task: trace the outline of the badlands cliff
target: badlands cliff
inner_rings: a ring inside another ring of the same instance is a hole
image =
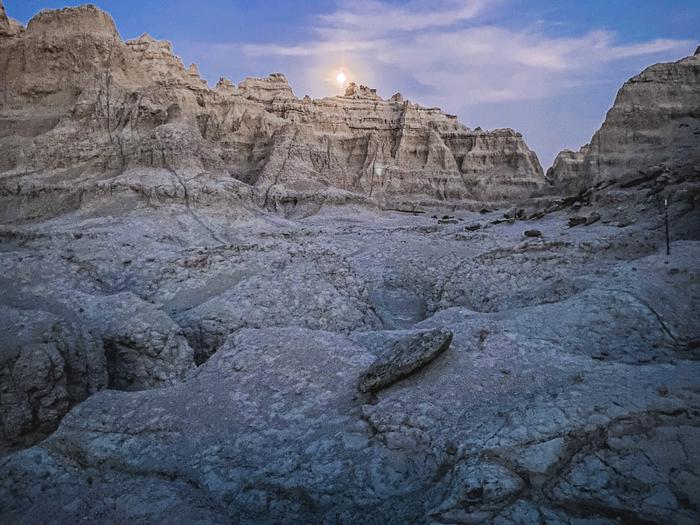
[[[185,523],[554,524],[575,525],[700,523],[700,322],[700,171],[699,56],[654,66],[625,84],[599,132],[578,152],[562,152],[545,178],[535,156],[513,130],[471,131],[449,115],[405,101],[399,93],[384,101],[371,88],[350,83],[344,96],[298,99],[282,74],[207,87],[194,65],[186,68],[165,43],[146,36],[123,43],[109,15],[89,6],[39,13],[25,28],[8,18],[0,1],[0,523]],[[670,255],[666,252],[665,201],[668,205]]]
[[[590,143],[577,152],[562,151],[547,174],[551,182],[571,188],[585,189],[596,184],[625,179],[631,181],[639,178],[640,173],[656,168],[657,174],[651,173],[648,179],[663,172],[672,173],[676,179],[698,178],[696,169],[700,162],[700,55],[700,46],[695,54],[674,63],[656,64],[626,82],[620,90],[601,128],[594,135]]]
[[[367,88],[350,85],[345,95],[316,100],[296,98],[283,75],[275,74],[263,79],[248,78],[237,86],[223,78],[213,90],[200,78],[196,66],[184,67],[167,42],[159,42],[146,35],[123,43],[111,18],[96,8],[89,6],[39,13],[23,30],[5,30],[0,36],[0,128],[2,192],[25,195],[41,187],[47,196],[74,203],[79,192],[86,196],[108,191],[137,191],[149,198],[195,198],[200,194],[225,198],[243,198],[272,209],[303,200],[341,202],[366,201],[389,206],[405,200],[496,200],[526,198],[545,183],[536,155],[528,149],[521,135],[509,129],[490,132],[469,129],[436,108],[425,108],[397,97],[385,101]],[[7,210],[21,219],[20,210]]]

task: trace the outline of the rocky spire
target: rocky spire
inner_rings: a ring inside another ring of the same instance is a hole
[[[234,84],[230,79],[221,76],[215,88],[217,91],[230,94],[234,94],[237,92],[237,88]]]
[[[382,99],[377,94],[377,90],[363,85],[358,86],[355,82],[350,82],[346,88],[345,97],[368,98],[380,100]]]
[[[13,36],[23,31],[24,27],[17,21],[8,17],[4,6],[2,0],[0,0],[0,37]]]

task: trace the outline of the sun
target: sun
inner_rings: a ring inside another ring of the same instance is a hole
[[[341,71],[336,75],[336,79],[337,83],[341,85],[345,83],[347,79],[346,75]]]

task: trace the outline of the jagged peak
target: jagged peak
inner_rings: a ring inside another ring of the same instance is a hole
[[[215,87],[216,91],[231,93],[236,93],[237,89],[236,85],[229,79],[224,77],[220,77]]]
[[[377,90],[364,85],[358,85],[354,82],[350,82],[347,87],[345,93],[345,97],[361,98],[365,98],[377,100],[382,100],[380,96],[377,94]]]
[[[83,33],[95,35],[99,34],[115,38],[120,38],[116,26],[111,16],[94,5],[89,4],[80,6],[51,10],[42,10],[29,21],[27,28],[27,33],[56,33],[60,34]]]
[[[18,34],[24,31],[24,26],[17,21],[7,16],[6,12],[1,0],[0,1],[0,37],[10,37]]]
[[[578,150],[571,149],[569,148],[565,148],[558,152],[557,156],[556,156],[555,160],[562,158],[569,158],[579,156],[584,154],[587,150],[587,146],[583,146]]]
[[[165,50],[171,54],[173,54],[172,42],[166,40],[157,40],[148,33],[144,33],[136,39],[126,41],[126,45],[133,49],[137,49],[142,51],[147,49],[156,48]]]
[[[156,43],[157,41],[156,39],[152,37],[149,33],[145,32],[136,39],[131,40],[128,42],[135,42],[152,43]]]

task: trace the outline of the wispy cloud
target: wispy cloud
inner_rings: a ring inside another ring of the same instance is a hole
[[[617,43],[615,33],[597,29],[576,37],[552,37],[547,34],[544,25],[518,30],[479,23],[479,17],[498,2],[479,0],[430,2],[414,1],[404,8],[373,0],[345,3],[333,13],[318,17],[318,25],[314,29],[315,39],[291,46],[276,45],[244,45],[243,52],[249,56],[278,56],[310,60],[306,67],[312,69],[341,60],[365,71],[392,70],[397,81],[406,80],[409,86],[421,86],[434,97],[458,107],[486,102],[539,98],[561,93],[578,83],[595,81],[595,76],[604,74],[606,67],[614,61],[675,51],[691,45],[688,41],[664,39],[622,45]]]
[[[452,1],[438,0],[431,2],[414,1],[404,8],[372,0],[343,1],[342,7],[331,14],[319,16],[319,19],[324,26],[352,31],[359,31],[365,34],[374,32],[383,34],[396,31],[415,31],[438,27],[446,27],[471,19],[484,12],[486,8],[500,2],[500,0],[478,0]]]
[[[345,53],[369,51],[385,44],[385,42],[377,40],[359,41],[360,40],[336,41],[329,40],[313,42],[301,45],[290,46],[274,45],[242,45],[242,51],[249,56],[268,56],[273,55],[291,57],[309,57],[321,55],[326,56],[332,53]]]

